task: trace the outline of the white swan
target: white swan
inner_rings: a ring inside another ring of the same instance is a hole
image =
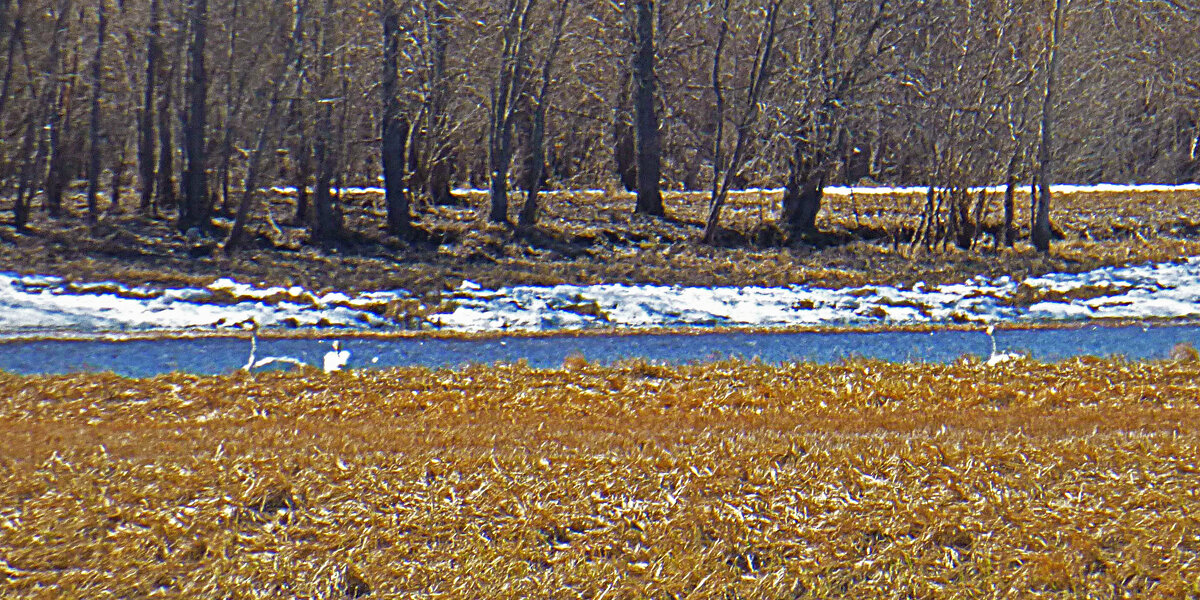
[[[331,373],[340,371],[347,365],[350,355],[349,350],[340,350],[340,342],[336,340],[333,343],[333,349],[325,354],[323,358],[323,369],[325,373]]]
[[[300,367],[307,366],[307,364],[297,359],[290,357],[275,357],[271,356],[260,359],[256,359],[257,346],[257,333],[259,326],[257,322],[253,319],[249,319],[239,325],[242,327],[251,331],[251,347],[249,357],[247,362],[241,369],[247,372],[251,372],[256,369],[275,363],[286,364]]]
[[[994,335],[995,328],[991,324],[986,328],[986,333],[990,338],[992,345],[992,352],[985,364],[988,366],[995,366],[1014,361],[1022,360],[1026,357],[1018,353],[1006,352],[1002,353],[998,351],[997,345]]]

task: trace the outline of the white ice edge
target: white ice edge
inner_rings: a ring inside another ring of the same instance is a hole
[[[961,283],[936,286],[919,283],[910,287],[875,285],[838,289],[798,285],[783,287],[693,287],[608,284],[597,285],[517,286],[488,290],[468,281],[444,297],[454,305],[451,312],[429,315],[426,326],[462,332],[575,330],[606,327],[633,329],[704,326],[751,327],[898,325],[961,323],[997,324],[1114,319],[1200,319],[1200,256],[1179,262],[1126,267],[1110,267],[1077,274],[1053,273],[1017,281],[1008,276],[992,279],[977,277]],[[233,327],[252,319],[265,328],[399,329],[404,325],[386,317],[390,303],[414,298],[403,289],[352,294],[337,292],[318,294],[296,286],[261,288],[222,278],[203,288],[152,289],[109,282],[77,284],[55,277],[0,274],[0,333],[42,332],[81,333],[208,330]]]

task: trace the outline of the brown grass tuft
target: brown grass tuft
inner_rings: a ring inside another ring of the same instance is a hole
[[[1179,343],[1172,347],[1170,354],[1171,360],[1182,362],[1200,362],[1200,351],[1190,344],[1186,343]]]
[[[573,351],[564,358],[563,365],[563,369],[570,371],[578,371],[586,368],[589,364],[585,356],[580,351]]]

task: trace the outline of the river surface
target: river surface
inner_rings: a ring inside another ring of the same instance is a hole
[[[674,364],[709,361],[731,357],[775,363],[794,361],[832,362],[855,356],[893,361],[948,362],[969,354],[985,358],[992,353],[992,341],[983,332],[941,330],[932,332],[832,332],[666,334],[517,337],[468,340],[407,338],[403,339],[332,337],[324,339],[259,339],[257,357],[288,356],[319,367],[335,339],[350,353],[348,368],[380,368],[398,366],[455,367],[473,363],[512,362],[524,359],[533,367],[558,367],[570,354],[581,354],[590,361],[606,364],[636,358]],[[246,364],[251,346],[247,337],[182,339],[9,341],[0,343],[0,370],[21,374],[54,374],[110,371],[124,376],[143,377],[177,371],[198,374],[230,373]],[[1076,356],[1122,356],[1132,359],[1166,359],[1175,344],[1184,343],[1200,346],[1200,325],[1161,325],[1112,327],[1092,326],[1064,329],[1020,329],[997,331],[995,337],[998,350],[1026,353],[1035,359],[1051,361]]]

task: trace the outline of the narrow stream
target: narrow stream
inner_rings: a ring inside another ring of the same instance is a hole
[[[472,363],[513,362],[523,359],[535,367],[559,367],[567,356],[578,352],[590,361],[608,364],[630,357],[675,364],[735,357],[777,363],[790,361],[831,362],[854,356],[894,361],[948,362],[968,354],[986,357],[992,352],[992,341],[981,331],[940,331],[931,333],[895,332],[659,334],[608,336],[513,337],[478,340],[427,339],[387,339],[332,336],[323,340],[269,339],[259,341],[258,356],[288,356],[318,366],[336,338],[350,353],[349,368],[377,368],[400,366],[454,367]],[[124,376],[145,377],[175,371],[199,374],[231,373],[245,364],[250,350],[246,338],[201,338],[121,341],[101,340],[8,341],[0,343],[0,370],[20,374],[52,374],[111,371]],[[1081,355],[1102,356],[1120,355],[1132,359],[1166,359],[1174,344],[1185,343],[1200,346],[1200,325],[1162,325],[997,331],[995,340],[1000,351],[1020,351],[1040,360],[1056,360]]]

